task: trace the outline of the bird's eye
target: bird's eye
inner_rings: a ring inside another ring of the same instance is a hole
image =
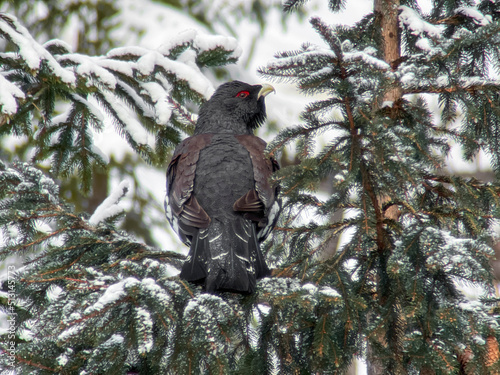
[[[245,98],[249,96],[251,94],[247,91],[242,91],[240,92],[235,96],[241,98]]]

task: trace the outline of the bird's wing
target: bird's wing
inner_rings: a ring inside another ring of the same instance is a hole
[[[172,159],[167,170],[167,192],[165,206],[167,218],[174,229],[185,242],[190,242],[190,238],[186,238],[190,228],[207,228],[210,222],[210,217],[199,204],[195,196],[192,194],[196,169],[196,164],[198,160],[200,151],[210,143],[211,139],[211,134],[201,134],[186,139],[177,146]]]
[[[259,222],[259,240],[265,239],[276,223],[281,206],[278,196],[278,186],[273,186],[269,180],[273,172],[279,169],[279,165],[277,161],[264,155],[266,144],[262,139],[252,135],[238,135],[235,136],[241,145],[245,147],[251,157],[255,184],[255,188],[249,191],[234,203],[233,208],[235,211],[244,212],[246,217],[252,220]]]

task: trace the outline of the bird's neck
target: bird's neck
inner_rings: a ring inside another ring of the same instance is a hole
[[[202,118],[199,118],[195,128],[194,135],[198,134],[209,133],[218,133],[238,135],[249,134],[254,134],[246,125],[243,121],[236,121],[220,119],[215,120],[211,119],[208,121]]]

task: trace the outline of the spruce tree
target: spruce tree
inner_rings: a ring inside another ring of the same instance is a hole
[[[42,44],[47,41],[64,37],[66,41],[71,41],[71,48],[74,52],[89,55],[97,55],[104,54],[114,46],[123,45],[122,41],[115,39],[113,32],[118,26],[120,17],[119,4],[109,0],[86,1],[78,0],[67,2],[63,1],[43,0],[35,2],[0,0],[1,11],[14,15],[29,32],[36,41]],[[95,165],[90,189],[82,194],[81,186],[78,175],[74,173],[60,181],[60,192],[80,211],[92,212],[107,195],[109,188],[118,174],[122,178],[126,177],[134,181],[135,187],[129,195],[138,209],[126,217],[120,225],[150,244],[155,243],[150,234],[155,220],[149,220],[149,226],[145,224],[146,219],[141,212],[152,211],[153,204],[149,203],[154,201],[140,183],[136,172],[143,161],[136,154],[128,153],[122,161],[112,153],[106,169]],[[34,141],[28,136],[22,135],[15,138],[16,148],[9,147],[13,139],[4,137],[0,151],[1,159],[8,160],[41,161],[33,157]],[[5,39],[0,40],[1,50],[12,50],[13,46]],[[65,104],[63,99],[55,97],[54,107],[59,108]],[[35,111],[33,122],[35,129],[40,115]],[[40,162],[40,166],[47,168],[47,163]],[[154,216],[162,217],[161,213]]]
[[[160,250],[139,242],[115,226],[123,212],[119,203],[130,187],[121,183],[91,216],[76,212],[60,194],[56,180],[29,163],[0,164],[0,223],[4,240],[0,257],[18,253],[29,256],[24,267],[13,272],[3,283],[2,305],[11,315],[11,325],[0,341],[2,367],[23,373],[260,374],[315,374],[344,373],[355,357],[366,357],[373,374],[491,374],[499,372],[498,317],[489,266],[495,219],[499,218],[500,185],[444,173],[444,160],[453,141],[462,145],[465,159],[472,159],[480,149],[489,154],[497,177],[500,173],[497,70],[500,23],[500,6],[488,0],[477,3],[444,0],[433,3],[432,11],[424,16],[416,1],[376,0],[373,12],[351,27],[329,25],[317,17],[310,22],[326,43],[320,47],[306,43],[296,51],[282,52],[260,72],[267,78],[295,82],[305,94],[322,96],[305,107],[300,124],[282,130],[268,148],[273,155],[294,144],[299,163],[284,167],[276,174],[285,204],[282,220],[265,254],[274,276],[259,281],[256,295],[208,294],[176,277],[183,258],[178,251]],[[193,116],[185,107],[188,99],[200,104],[211,90],[199,68],[235,62],[235,47],[226,39],[190,34],[173,41],[168,49],[156,51],[122,47],[99,57],[74,54],[62,43],[38,44],[16,19],[2,14],[0,33],[18,49],[1,55],[1,134],[26,134],[35,142],[38,157],[52,160],[52,176],[63,178],[76,169],[83,189],[90,187],[94,164],[106,164],[89,136],[89,127],[101,127],[100,107],[105,109],[134,150],[148,162],[167,157],[173,145],[193,127]],[[485,294],[475,301],[467,300],[457,286],[462,284],[481,286]],[[343,236],[336,254],[325,259],[324,250],[339,236]],[[56,97],[68,103],[64,113],[55,118],[53,104]],[[441,116],[437,121],[429,109],[430,100],[438,100]],[[144,131],[156,135],[154,146],[141,142]],[[297,9],[304,1],[285,1],[286,11]],[[326,180],[331,186],[332,194],[316,194]],[[340,11],[343,1],[329,0],[331,11]],[[34,112],[41,114],[36,133],[32,123]],[[344,211],[343,220],[331,221],[333,212]],[[137,117],[125,115],[125,104],[134,110]]]
[[[111,0],[96,0],[91,2],[84,0],[75,0],[70,2],[51,0],[40,0],[36,2],[0,0],[0,7],[3,12],[15,15],[38,41],[46,41],[58,37],[72,27],[75,31],[74,39],[77,51],[89,54],[95,54],[104,53],[112,47],[114,42],[110,34],[116,26],[116,16],[118,12],[118,4]]]
[[[494,253],[490,246],[495,240],[494,221],[498,219],[499,184],[446,174],[444,160],[454,142],[461,145],[465,159],[472,160],[481,149],[490,156],[496,176],[500,176],[498,79],[499,57],[499,5],[489,1],[435,1],[429,14],[423,14],[417,1],[374,0],[374,12],[352,27],[328,25],[319,18],[311,19],[311,25],[325,41],[323,47],[304,43],[300,50],[280,53],[261,73],[272,79],[293,82],[306,94],[321,94],[323,98],[310,103],[302,114],[303,124],[283,130],[270,147],[273,153],[294,142],[301,163],[281,170],[277,177],[289,202],[290,222],[282,228],[284,249],[288,255],[287,274],[298,275],[318,285],[327,285],[340,292],[345,305],[339,317],[343,324],[343,335],[333,336],[330,329],[323,330],[337,352],[365,353],[371,374],[393,374],[498,373],[498,318],[489,261]],[[345,243],[333,257],[322,262],[313,262],[333,238],[343,234]],[[477,301],[468,301],[458,287],[461,283],[481,286],[484,293]],[[325,180],[330,180],[333,193],[325,199],[317,199],[318,185]],[[314,213],[318,219],[294,224],[292,220],[300,209]],[[440,117],[436,122],[428,107],[434,101],[439,103]],[[336,210],[344,210],[344,220],[331,223],[329,219]],[[286,10],[293,10],[305,1],[291,0],[285,3]],[[341,10],[344,1],[329,0],[331,11]],[[316,352],[324,347],[325,337],[315,336]]]

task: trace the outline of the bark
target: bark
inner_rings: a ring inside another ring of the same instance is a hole
[[[94,168],[94,176],[92,188],[92,194],[88,200],[88,207],[86,208],[86,212],[93,213],[98,206],[107,198],[108,194],[108,176],[107,172],[97,168]]]
[[[400,0],[375,0],[374,6],[375,12],[378,19],[381,30],[382,42],[382,46],[384,54],[384,60],[392,66],[394,70],[401,58],[400,45],[400,36],[398,16],[399,12]],[[395,102],[401,98],[402,90],[400,87],[394,87],[385,93],[382,101],[390,101]]]
[[[381,35],[380,47],[383,52],[384,60],[395,70],[401,58],[400,45],[400,36],[398,16],[399,12],[400,0],[374,0],[374,6],[377,24],[380,28],[380,37]],[[381,364],[369,342],[367,350],[367,375],[402,374],[406,373],[402,362],[403,358],[400,342],[386,342],[387,337],[397,341],[401,339],[400,334],[405,331],[403,327],[392,327],[398,334],[380,334],[375,338],[383,345],[390,347],[393,352],[393,359],[391,368],[387,368]],[[385,219],[398,220],[399,216],[399,211],[395,205],[383,210],[384,203],[391,201],[391,196],[382,196],[377,196],[376,203],[381,211],[383,218],[377,218],[382,224]],[[388,101],[393,103],[394,113],[396,113],[397,102],[402,98],[402,89],[396,85],[393,87],[389,88],[379,100],[379,105]],[[396,317],[395,322],[404,321],[403,317]],[[385,251],[390,250],[384,246]],[[380,303],[384,303],[383,297]],[[399,314],[396,310],[393,314]]]

